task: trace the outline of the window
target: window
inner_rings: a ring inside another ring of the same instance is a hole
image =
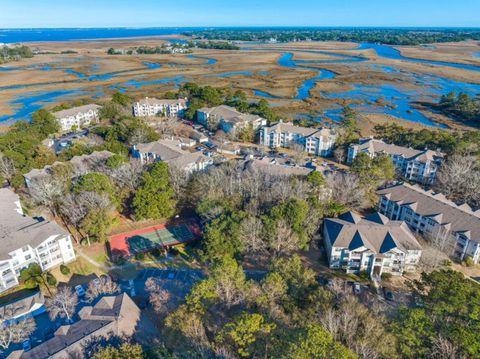
[[[25,255],[25,260],[27,260],[27,261],[31,259],[32,258],[31,255],[27,255],[26,257]]]

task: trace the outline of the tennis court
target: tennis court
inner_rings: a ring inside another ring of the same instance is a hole
[[[140,252],[145,252],[156,248],[173,246],[177,244],[184,243],[191,241],[198,237],[200,233],[200,229],[196,223],[192,222],[187,222],[171,225],[157,225],[129,232],[111,236],[109,243],[111,256],[119,256],[128,257]]]

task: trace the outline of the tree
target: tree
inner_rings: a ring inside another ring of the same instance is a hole
[[[109,197],[112,203],[117,203],[118,201],[115,196],[114,189],[107,175],[103,173],[97,172],[91,172],[83,175],[78,178],[74,183],[71,190],[75,193],[84,192],[95,192],[101,194],[107,194]]]
[[[132,344],[127,342],[123,342],[119,347],[116,347],[109,345],[103,348],[98,349],[91,357],[91,359],[144,359],[144,354],[142,348],[140,344]]]
[[[170,182],[167,163],[160,161],[154,163],[149,171],[145,171],[142,176],[141,183],[134,196],[132,203],[133,208],[136,219],[144,219],[148,218],[155,219],[170,217],[175,211],[176,202],[174,198],[174,192]]]
[[[346,208],[357,209],[363,207],[366,201],[366,193],[365,188],[361,185],[359,177],[352,173],[335,173],[333,174],[327,175],[326,179],[329,187],[332,191],[332,198],[338,203],[343,204]]]
[[[52,319],[56,319],[58,317],[62,318],[66,318],[67,322],[71,322],[73,314],[75,313],[76,306],[78,302],[78,297],[75,291],[70,288],[66,286],[61,286],[57,291],[52,297],[47,299],[46,306]]]
[[[233,346],[238,354],[242,357],[246,357],[250,356],[252,350],[251,347],[257,341],[259,336],[266,335],[270,333],[275,328],[275,324],[266,322],[262,314],[243,312],[235,318],[232,322],[227,323],[217,336],[217,341],[221,343],[227,343]]]
[[[16,173],[16,169],[14,160],[0,153],[0,179],[7,181],[9,185],[13,177]]]
[[[7,324],[4,320],[0,325],[0,347],[6,350],[13,343],[18,343],[28,338],[31,333],[35,330],[35,321],[31,318],[26,318],[19,321],[15,320]]]
[[[48,110],[44,109],[40,109],[32,113],[31,118],[31,126],[42,135],[43,138],[46,138],[48,135],[57,133],[60,129],[59,123],[55,117]]]
[[[224,256],[217,259],[212,265],[210,271],[210,277],[214,285],[215,291],[217,296],[224,305],[228,308],[240,303],[244,301],[246,285],[245,274],[242,267],[238,264],[236,260],[228,256]]]
[[[114,282],[110,276],[102,276],[97,280],[93,280],[89,282],[88,287],[86,293],[87,298],[92,301],[101,295],[111,295],[115,294],[119,292],[119,288],[118,284]]]
[[[343,345],[335,341],[329,333],[318,324],[309,324],[294,331],[293,336],[285,339],[285,347],[280,354],[280,358],[285,359],[320,359],[324,358],[339,359],[356,358],[356,355]]]
[[[35,288],[39,286],[44,286],[47,290],[50,295],[52,295],[50,288],[50,283],[54,283],[56,281],[52,274],[47,271],[43,271],[38,263],[31,263],[28,267],[24,268],[20,271],[20,278],[23,282],[27,288]]]
[[[158,278],[150,277],[145,283],[145,289],[149,294],[149,301],[152,305],[154,309],[157,313],[162,313],[166,312],[167,306],[170,299],[170,293],[166,290],[162,288],[159,282]]]
[[[116,103],[124,107],[128,106],[132,100],[131,97],[124,93],[116,91],[112,96],[112,102]]]
[[[44,175],[38,177],[31,181],[28,190],[30,195],[36,204],[43,205],[49,209],[53,216],[57,216],[57,206],[58,208],[60,198],[64,195],[67,189],[66,185],[68,183],[62,176],[50,175]]]

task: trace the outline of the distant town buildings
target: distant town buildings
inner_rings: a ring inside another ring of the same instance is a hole
[[[374,213],[366,217],[362,217],[356,213],[349,211],[336,218],[328,218],[324,220],[323,229],[323,236],[330,268],[344,269],[348,273],[357,273],[365,270],[370,276],[379,277],[384,273],[390,273],[394,275],[400,275],[407,271],[414,271],[421,256],[422,248],[405,222],[401,221],[392,221],[380,213]]]
[[[166,139],[144,144],[137,144],[132,147],[132,156],[140,159],[144,164],[161,160],[166,162],[170,165],[184,170],[189,173],[205,170],[205,169],[213,164],[213,160],[209,157],[205,156],[201,151],[192,152],[184,150],[182,147],[189,147],[178,140],[164,140]]]
[[[383,154],[387,154],[392,160],[397,169],[403,177],[409,180],[425,184],[432,184],[435,178],[438,168],[444,157],[444,153],[428,150],[417,150],[410,148],[389,144],[377,139],[369,138],[360,140],[360,144],[351,144],[348,150],[347,162],[351,163],[359,152],[367,153],[371,158]]]
[[[144,316],[139,308],[127,294],[123,293],[116,296],[106,296],[102,298],[93,306],[85,306],[81,308],[78,314],[79,320],[71,324],[66,324],[59,327],[52,338],[47,340],[27,351],[19,350],[10,354],[9,359],[29,359],[50,358],[57,359],[80,358],[84,357],[84,351],[86,346],[94,340],[107,340],[114,336],[130,338],[134,337],[147,337],[150,335],[158,334],[152,323]]]
[[[79,129],[90,124],[99,120],[99,111],[101,107],[95,104],[83,105],[85,106],[76,107],[60,111],[53,113],[60,125],[62,131],[67,131],[75,129]]]
[[[320,156],[329,156],[332,152],[336,139],[336,134],[334,130],[324,128],[320,129],[302,127],[293,125],[293,124],[281,122],[271,127],[263,127],[260,131],[260,144],[272,148],[283,147],[287,148],[291,147],[295,144],[300,145],[307,153]]]
[[[463,260],[469,256],[477,264],[480,258],[480,210],[475,212],[466,204],[459,206],[446,199],[443,194],[430,191],[425,191],[419,187],[404,183],[380,190],[376,193],[380,196],[378,207],[379,212],[392,219],[405,221],[414,231],[426,235],[428,239],[441,243],[450,244],[447,248],[456,259]]]
[[[196,117],[198,122],[209,129],[222,129],[225,133],[234,134],[243,128],[251,125],[254,131],[267,124],[267,120],[257,115],[248,114],[244,114],[229,106],[221,105],[221,106],[210,108],[204,107],[197,110]]]
[[[37,217],[33,218],[24,214],[17,194],[6,188],[1,188],[0,194],[0,292],[17,285],[21,269],[32,263],[38,263],[42,269],[46,270],[64,263],[68,263],[76,258],[69,233],[54,222],[49,221]]]
[[[173,117],[182,116],[184,111],[187,107],[187,99],[159,99],[147,97],[133,104],[133,112],[134,116],[139,117],[162,115],[168,117]]]

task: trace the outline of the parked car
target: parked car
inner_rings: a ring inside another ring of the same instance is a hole
[[[359,295],[361,292],[361,285],[358,283],[354,283],[353,287],[353,291],[355,295]]]
[[[29,339],[27,339],[22,342],[22,347],[23,351],[27,352],[28,351],[31,349],[31,343]]]
[[[85,296],[86,293],[84,287],[82,285],[78,285],[74,287],[75,291],[78,296],[78,297],[82,297]]]

